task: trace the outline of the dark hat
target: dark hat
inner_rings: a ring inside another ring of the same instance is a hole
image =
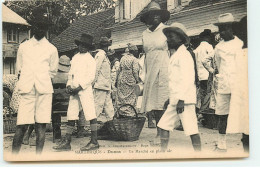
[[[115,54],[115,50],[113,49],[109,49],[107,53],[108,56],[111,56]]]
[[[78,47],[79,44],[82,44],[90,48],[90,49],[94,49],[93,38],[94,37],[88,34],[82,34],[80,38],[81,39],[75,39],[75,43]]]
[[[112,40],[110,40],[106,37],[101,37],[99,41],[99,45],[104,46],[111,46],[112,44]]]
[[[199,34],[200,39],[201,38],[206,37],[211,37],[211,30],[209,29],[204,29],[204,31]]]
[[[170,12],[167,10],[162,10],[160,6],[157,2],[152,1],[152,2],[149,3],[147,7],[147,11],[145,11],[142,15],[141,13],[140,20],[141,22],[146,23],[147,19],[150,15],[150,14],[154,14],[162,16],[161,17],[161,19],[163,23],[169,20],[170,16]]]
[[[185,45],[190,43],[190,40],[187,34],[187,31],[184,25],[180,23],[174,22],[176,23],[172,23],[169,27],[163,29],[163,33],[167,36],[167,33],[173,32],[180,36],[183,41],[183,45],[184,43]]]

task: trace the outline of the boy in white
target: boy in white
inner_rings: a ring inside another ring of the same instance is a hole
[[[167,148],[169,140],[169,131],[172,131],[175,127],[176,123],[181,119],[183,126],[185,134],[186,135],[191,137],[193,147],[195,151],[200,151],[201,147],[200,136],[198,130],[197,119],[195,111],[196,97],[195,73],[194,62],[190,53],[185,45],[189,44],[189,39],[185,32],[185,28],[182,24],[178,23],[174,23],[169,27],[164,29],[163,31],[167,38],[168,47],[171,55],[170,62],[168,70],[169,76],[170,102],[165,112],[159,122],[157,127],[161,128],[161,148],[164,152]]]
[[[91,141],[84,147],[80,148],[81,151],[87,151],[97,149],[100,147],[97,141],[97,119],[95,110],[94,95],[93,97],[92,82],[94,81],[96,69],[96,63],[94,59],[89,52],[89,50],[92,49],[93,36],[86,34],[82,34],[80,40],[75,40],[75,42],[78,46],[80,52],[73,56],[71,63],[71,67],[68,78],[67,87],[67,92],[71,95],[70,98],[67,114],[67,120],[68,120],[65,140],[61,142],[58,146],[52,147],[56,150],[66,151],[67,150],[71,150],[71,138],[73,130],[75,125],[75,121],[79,119],[79,113],[82,108],[85,116],[85,119],[90,121],[91,133]]]

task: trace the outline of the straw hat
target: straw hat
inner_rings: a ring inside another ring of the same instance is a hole
[[[82,44],[86,46],[92,50],[95,48],[93,42],[93,36],[92,36],[88,34],[82,34],[80,38],[81,39],[75,39],[75,43],[78,47],[79,44]]]
[[[177,34],[182,38],[183,42],[183,44],[187,44],[191,41],[190,40],[187,34],[187,30],[185,26],[183,24],[175,22],[176,23],[172,23],[169,27],[163,29],[163,33],[167,36],[167,33],[173,32]]]
[[[163,23],[169,20],[170,16],[170,12],[166,10],[162,10],[160,6],[157,2],[152,1],[152,2],[149,3],[147,7],[147,11],[145,11],[142,15],[141,13],[140,20],[141,22],[146,23],[147,19],[150,15],[150,14],[154,14],[162,16],[161,17],[161,19]]]
[[[216,23],[214,23],[214,25],[219,26],[219,25],[228,24],[232,24],[234,22],[234,18],[232,14],[230,13],[226,13],[224,14],[220,14],[218,18],[218,22]]]
[[[65,55],[62,55],[59,60],[59,64],[58,67],[59,71],[65,72],[68,73],[70,69],[70,58]]]

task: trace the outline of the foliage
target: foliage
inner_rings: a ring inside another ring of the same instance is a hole
[[[99,11],[105,9],[113,7],[115,1],[111,0],[53,0],[35,1],[29,0],[31,1],[6,1],[4,4],[11,9],[28,21],[29,23],[33,23],[36,15],[41,15],[46,16],[51,24],[52,24],[49,30],[51,35],[51,38],[58,35],[63,31],[73,22],[82,16],[91,14]]]

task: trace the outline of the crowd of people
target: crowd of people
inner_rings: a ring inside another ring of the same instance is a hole
[[[52,148],[61,151],[71,150],[72,135],[76,120],[79,120],[80,115],[90,122],[91,135],[90,142],[79,150],[84,151],[95,150],[99,148],[98,137],[98,120],[106,121],[113,120],[116,111],[122,106],[128,104],[137,107],[137,102],[141,102],[140,113],[146,113],[148,120],[148,127],[157,127],[157,133],[156,138],[160,139],[161,149],[166,151],[169,141],[169,132],[176,128],[177,124],[181,121],[185,135],[190,136],[194,151],[201,151],[201,141],[198,126],[198,114],[212,109],[219,118],[218,129],[219,134],[216,150],[221,151],[226,151],[226,133],[243,133],[242,141],[245,151],[249,151],[248,112],[247,69],[247,22],[245,17],[239,22],[235,22],[231,13],[221,14],[215,24],[218,28],[221,39],[215,47],[211,42],[212,32],[206,28],[199,36],[201,42],[197,48],[193,51],[185,26],[180,23],[175,22],[169,26],[164,24],[170,19],[169,11],[161,9],[158,3],[152,1],[148,6],[148,12],[142,13],[140,20],[148,27],[143,33],[143,53],[139,54],[138,46],[129,43],[124,53],[120,59],[115,58],[115,50],[108,49],[112,42],[106,37],[101,37],[97,50],[93,43],[93,36],[83,33],[80,38],[75,40],[79,52],[72,57],[66,88],[66,92],[70,95],[67,116],[66,134],[62,141]],[[52,80],[58,69],[58,51],[44,36],[47,27],[37,23],[33,27],[35,33],[33,37],[20,45],[17,57],[17,69],[19,73],[18,90],[21,96],[17,119],[17,128],[13,140],[12,153],[19,153],[25,132],[30,124],[35,124],[36,138],[36,153],[41,154],[44,145],[46,124],[51,122],[52,89]],[[127,116],[134,116],[134,111],[125,106],[121,114]],[[234,31],[234,26],[239,29]]]

